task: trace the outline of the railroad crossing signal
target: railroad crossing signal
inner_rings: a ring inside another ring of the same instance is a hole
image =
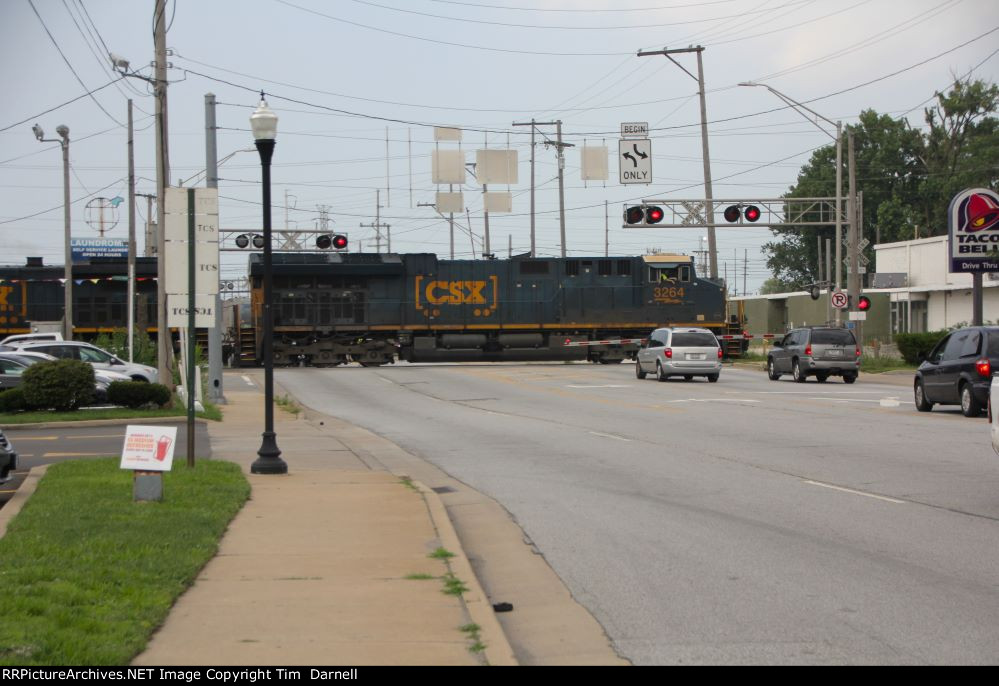
[[[665,216],[664,210],[658,206],[645,204],[626,208],[624,214],[625,223],[630,226],[649,226],[659,224]]]
[[[755,205],[731,205],[725,209],[723,216],[727,222],[732,223],[740,222],[740,218],[745,218],[745,220],[751,223],[757,222],[761,216],[761,209]]]

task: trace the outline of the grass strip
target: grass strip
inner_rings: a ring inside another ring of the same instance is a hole
[[[176,598],[191,585],[202,567],[215,555],[223,532],[249,496],[249,485],[236,464],[201,459],[195,469],[181,467],[164,474],[163,501],[138,503],[132,501],[132,473],[118,468],[119,458],[67,461],[51,466],[28,503],[10,524],[6,536],[0,540],[0,586],[4,594],[4,609],[0,616],[0,665],[126,665],[144,649],[152,633],[163,623]]]

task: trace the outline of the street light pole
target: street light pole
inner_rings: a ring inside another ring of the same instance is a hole
[[[69,184],[69,128],[64,125],[58,126],[56,130],[61,139],[44,139],[44,130],[36,123],[32,128],[34,134],[39,142],[57,142],[61,144],[63,161],[64,191],[64,261],[65,265],[64,278],[65,282],[64,328],[63,335],[65,340],[73,340],[73,285],[72,270],[71,237],[70,197]]]
[[[841,291],[842,239],[842,160],[843,134],[841,121],[834,122],[795,100],[766,84],[751,82],[744,82],[737,85],[751,87],[762,86],[768,90],[792,108],[801,113],[798,108],[805,110],[817,118],[822,120],[835,127],[836,133],[834,138],[836,145],[836,206],[835,229],[835,259],[833,265],[833,278],[828,273],[826,278],[833,282],[836,291]],[[837,326],[841,323],[841,311],[838,307],[833,309]],[[826,130],[815,122],[811,122],[820,130],[831,136]],[[851,215],[851,225],[854,220]],[[813,121],[806,116],[806,120]]]
[[[277,125],[277,117],[269,108],[261,92],[261,101],[250,119],[256,146],[260,156],[262,169],[264,261],[264,282],[263,305],[264,313],[263,351],[265,370],[265,427],[257,459],[251,464],[251,474],[286,474],[288,470],[287,464],[280,458],[281,452],[278,448],[274,431],[273,368],[272,343],[273,333],[272,284],[272,244],[270,170],[272,156],[275,144]]]

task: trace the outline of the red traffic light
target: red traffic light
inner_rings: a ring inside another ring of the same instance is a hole
[[[857,306],[858,310],[862,312],[868,312],[871,308],[871,300],[866,296],[861,295],[858,300]]]
[[[665,212],[661,207],[655,206],[640,205],[626,208],[624,216],[625,223],[631,225],[651,225],[660,223],[665,218]]]
[[[332,241],[333,247],[338,250],[344,250],[348,245],[348,240],[346,236],[342,235],[334,235]]]
[[[756,206],[750,205],[745,208],[744,212],[744,216],[746,220],[750,222],[754,222],[758,221],[761,215],[760,209]]]
[[[724,217],[726,221],[730,223],[734,223],[738,221],[741,215],[739,206],[733,205],[726,208],[724,212]]]

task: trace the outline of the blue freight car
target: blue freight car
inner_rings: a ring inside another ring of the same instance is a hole
[[[353,253],[277,253],[272,256],[274,363],[330,366],[355,361],[369,367],[401,360],[415,361],[584,360],[606,363],[632,358],[644,335],[661,326],[696,326],[726,333],[724,286],[697,274],[692,256],[660,255],[630,257],[514,258],[481,260],[442,260],[433,254]],[[262,255],[250,255],[252,308],[258,359],[262,348]]]

